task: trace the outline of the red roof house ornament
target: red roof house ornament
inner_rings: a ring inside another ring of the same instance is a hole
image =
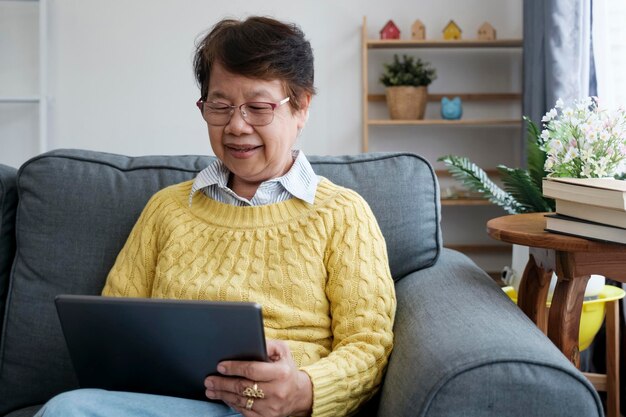
[[[392,20],[389,20],[385,25],[380,31],[380,39],[400,39],[400,31],[399,29]]]

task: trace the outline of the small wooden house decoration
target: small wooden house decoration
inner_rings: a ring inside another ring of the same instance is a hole
[[[461,38],[461,34],[462,32],[459,26],[452,20],[450,20],[448,24],[444,27],[443,32],[443,36],[445,40],[460,40]]]
[[[399,29],[392,20],[389,20],[385,25],[380,31],[380,39],[400,39],[400,31]]]
[[[411,39],[416,40],[425,40],[426,38],[426,29],[423,23],[418,19],[413,23],[411,27],[412,31]]]
[[[478,39],[480,40],[489,41],[496,40],[496,31],[493,26],[489,23],[485,22],[479,27],[478,32]]]

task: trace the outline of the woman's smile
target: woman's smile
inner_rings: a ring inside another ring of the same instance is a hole
[[[225,145],[227,152],[233,157],[239,159],[246,159],[251,157],[255,155],[259,151],[263,148],[263,145]]]

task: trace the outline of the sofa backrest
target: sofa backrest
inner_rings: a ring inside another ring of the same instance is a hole
[[[212,161],[211,157],[189,156],[161,156],[131,157],[79,150],[57,150],[32,159],[19,169],[17,181],[19,200],[16,222],[17,250],[7,302],[7,317],[0,352],[0,415],[14,409],[43,402],[55,394],[77,386],[53,303],[55,295],[62,293],[99,294],[107,274],[146,202],[152,194],[168,185],[191,179]],[[437,259],[441,244],[439,221],[438,188],[433,170],[425,160],[412,154],[366,154],[346,157],[309,157],[315,171],[336,183],[355,189],[367,200],[379,222],[388,246],[392,274],[396,280],[413,271],[432,265]]]
[[[8,291],[10,269],[13,261],[15,250],[15,218],[17,202],[17,195],[16,182],[17,170],[13,168],[0,164],[0,332],[4,318],[5,303]]]

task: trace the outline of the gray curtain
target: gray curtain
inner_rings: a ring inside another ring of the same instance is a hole
[[[524,0],[523,17],[524,32],[523,51],[524,80],[523,85],[523,114],[527,116],[539,126],[543,115],[555,105],[557,99],[562,98],[566,104],[574,100],[597,94],[595,69],[593,57],[592,38],[592,0]],[[589,372],[604,371],[604,333],[600,331],[591,347],[581,354],[581,369]],[[523,148],[526,155],[526,142],[524,133]],[[526,166],[525,156],[521,166]],[[620,308],[624,309],[623,302]]]
[[[523,9],[523,27],[524,31],[523,52],[524,79],[523,84],[523,114],[539,124],[543,115],[555,105],[557,99],[561,98],[567,103],[573,100],[595,94],[595,71],[593,67],[591,33],[592,18],[591,13],[591,0],[524,0]],[[525,160],[521,163],[525,167]],[[523,156],[525,154],[525,142]]]

